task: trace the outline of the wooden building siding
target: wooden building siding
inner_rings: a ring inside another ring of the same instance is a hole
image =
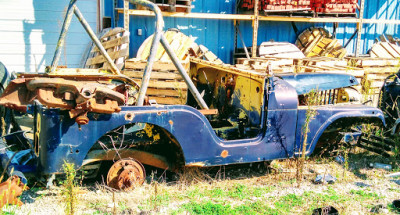
[[[43,72],[45,67],[51,63],[63,21],[66,8],[70,0],[59,0],[55,1],[43,0],[12,0],[10,1],[0,0],[0,61],[3,62],[9,71],[22,72]],[[68,34],[64,51],[61,58],[60,65],[66,65],[69,67],[78,67],[81,62],[82,56],[90,41],[90,39],[77,19],[74,17]],[[95,32],[97,25],[97,0],[78,0],[77,5]]]

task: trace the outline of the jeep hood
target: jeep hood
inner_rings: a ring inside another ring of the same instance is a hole
[[[326,74],[306,73],[301,74],[287,75],[277,75],[294,87],[299,95],[305,94],[309,92],[314,89],[318,89],[318,91],[323,91],[327,90],[347,87],[352,86],[360,84],[355,77],[351,75],[343,74]]]

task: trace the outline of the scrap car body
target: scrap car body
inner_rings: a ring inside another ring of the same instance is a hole
[[[143,78],[138,98],[140,106],[125,104],[129,97],[137,97],[138,84],[114,71],[107,74],[99,70],[92,70],[83,74],[77,69],[63,69],[53,66],[48,74],[20,74],[18,79],[13,80],[0,99],[0,104],[17,111],[25,111],[33,117],[33,141],[26,141],[24,132],[5,135],[6,144],[13,147],[2,151],[2,163],[5,168],[11,159],[10,168],[27,174],[47,176],[62,173],[62,166],[65,162],[72,163],[78,168],[98,170],[101,161],[113,161],[132,158],[141,163],[168,170],[177,170],[185,166],[196,166],[200,167],[257,162],[294,157],[301,149],[304,135],[302,131],[306,116],[306,107],[300,104],[305,95],[312,90],[318,90],[325,98],[324,103],[314,107],[317,112],[316,118],[311,121],[307,142],[307,155],[311,154],[324,133],[334,133],[363,121],[384,123],[383,114],[378,108],[337,102],[347,96],[338,94],[339,90],[358,84],[357,80],[351,75],[337,74],[291,74],[271,76],[265,73],[236,69],[196,59],[191,59],[192,66],[189,72],[180,72],[191,90],[186,105],[149,105],[145,100],[146,77],[151,71],[151,54]],[[175,65],[179,68],[179,62],[169,53]],[[144,1],[132,1],[134,3],[143,2],[147,5],[153,5]],[[96,82],[92,89],[86,84]]]

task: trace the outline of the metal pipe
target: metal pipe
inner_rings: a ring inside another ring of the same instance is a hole
[[[121,74],[119,70],[110,57],[93,31],[90,26],[85,19],[80,11],[76,5],[74,5],[73,8],[74,8],[74,12],[79,21],[82,25],[92,40],[108,63],[110,64],[112,72],[116,75],[120,75]]]
[[[149,82],[151,75],[152,68],[154,63],[155,56],[157,52],[160,41],[161,35],[163,34],[164,22],[162,18],[161,11],[154,3],[144,0],[129,0],[129,2],[133,4],[137,4],[148,8],[154,12],[155,13],[156,21],[156,28],[152,42],[152,44],[146,67],[145,68],[144,72],[137,102],[137,106],[143,106],[144,100],[147,90]]]
[[[238,34],[239,34],[239,37],[242,43],[242,45],[244,49],[247,59],[250,59],[250,56],[247,49],[247,46],[246,46],[240,30],[239,27],[240,26],[236,26]]]
[[[50,72],[52,72],[56,70],[61,54],[63,46],[64,46],[65,38],[71,22],[74,10],[74,7],[77,0],[71,0],[68,7],[63,24],[59,38],[59,40],[58,40],[55,52],[51,65]],[[50,71],[45,71],[48,72]]]
[[[208,107],[204,100],[200,94],[196,87],[191,80],[189,76],[186,72],[176,55],[174,51],[170,48],[169,43],[163,34],[162,36],[161,34],[161,43],[169,56],[176,67],[182,76],[187,85],[188,85],[189,89],[198,103],[202,109],[208,109]]]
[[[174,52],[170,47],[168,42],[163,34],[164,22],[162,18],[161,11],[155,4],[146,0],[129,0],[130,3],[134,4],[138,4],[142,6],[147,7],[155,13],[156,21],[156,29],[154,35],[150,52],[147,64],[145,68],[144,72],[137,102],[137,106],[143,106],[144,100],[147,90],[154,61],[155,56],[158,48],[159,42],[161,42],[176,68],[178,69],[189,88],[194,97],[199,104],[202,109],[208,109],[207,105],[200,94],[183,67],[181,63]]]
[[[351,36],[344,46],[344,48],[346,48],[355,36],[357,33],[358,35],[358,29],[356,29],[356,30]]]

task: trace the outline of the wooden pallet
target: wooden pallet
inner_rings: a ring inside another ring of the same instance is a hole
[[[269,57],[288,58],[305,58],[304,54],[300,51],[298,47],[293,44],[286,42],[264,42],[260,45],[259,50],[259,56],[262,57]]]
[[[395,45],[389,42],[378,42],[373,45],[369,52],[371,56],[371,57],[376,58],[400,58],[400,46]]]
[[[104,31],[102,35],[99,39],[105,49],[118,68],[121,69],[123,68],[125,60],[129,55],[129,32],[122,28],[115,28],[113,29],[108,29]],[[96,46],[92,45],[91,51],[90,51],[88,59],[85,64],[85,68],[98,69],[109,69],[111,68],[109,64],[100,52]]]
[[[170,62],[156,61],[153,66],[153,69],[149,83],[148,89],[146,94],[149,98],[149,100],[155,100],[158,104],[171,105],[186,104],[188,87],[174,65]],[[143,77],[143,72],[147,62],[136,58],[126,60],[125,67],[124,74],[133,79],[140,85]],[[190,69],[189,68],[189,58],[185,62],[181,62],[186,70]]]
[[[317,36],[321,35],[327,37],[331,37],[330,33],[325,29],[323,28],[309,28],[305,30],[298,36],[296,41],[295,44],[299,49],[303,51],[307,45],[308,44],[312,42]]]
[[[306,57],[323,56],[327,57],[342,58],[348,53],[337,40],[332,38],[328,31],[322,28],[309,28],[300,34],[296,42],[296,44]]]

